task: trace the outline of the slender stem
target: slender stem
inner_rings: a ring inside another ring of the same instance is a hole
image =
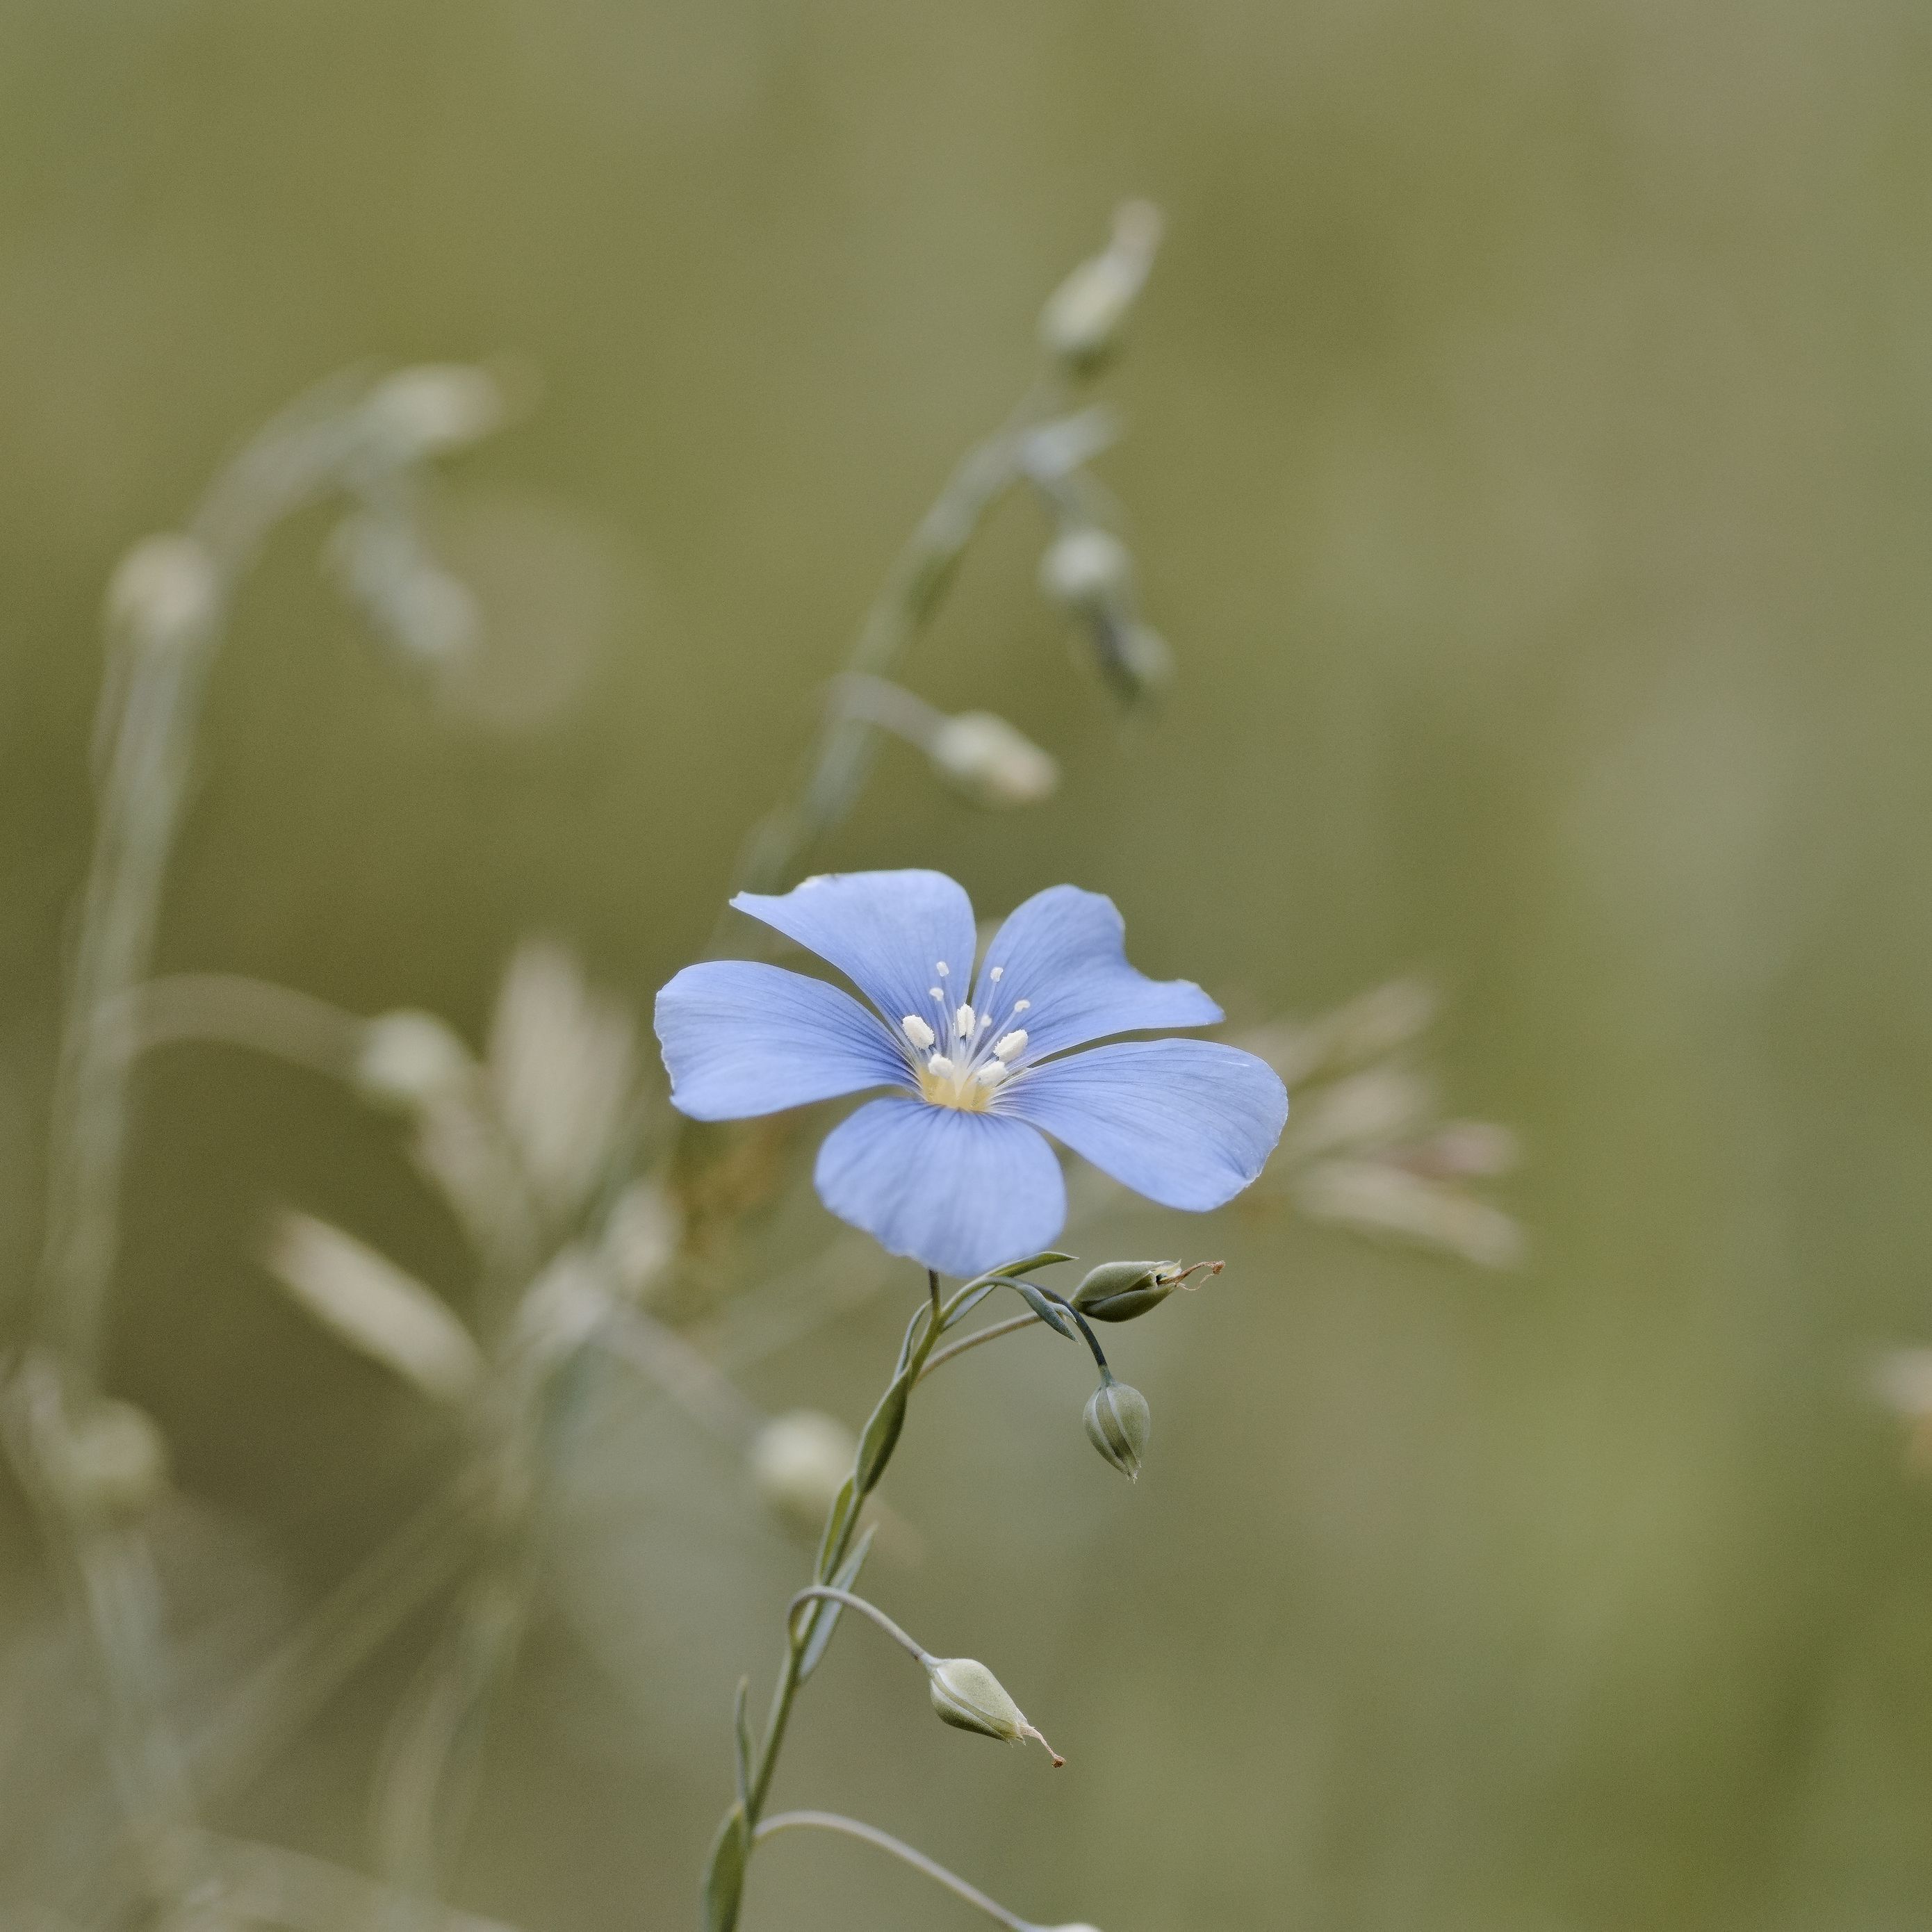
[[[1030,1310],[983,1328],[932,1354],[920,1374],[922,1381],[933,1374],[945,1363],[969,1351],[1010,1334],[1030,1327],[1044,1326]]]
[[[808,1601],[821,1600],[836,1602],[865,1614],[919,1663],[925,1664],[932,1656],[896,1622],[872,1603],[847,1591],[831,1586],[814,1586],[796,1592],[788,1607],[788,1615],[794,1614],[800,1606]]]
[[[1072,1318],[1085,1340],[1099,1368],[1105,1373],[1110,1372],[1106,1358],[1091,1328],[1082,1312],[1063,1294],[1051,1288],[1042,1287],[1040,1292],[1046,1298],[1062,1308]]]
[[[871,1844],[902,1861],[1013,1932],[1038,1932],[1036,1928],[926,1855],[880,1828],[836,1814],[814,1810],[796,1810],[776,1814],[756,1826],[751,1840],[754,1846],[781,1832],[800,1828],[814,1828],[842,1834]]]
[[[988,510],[1021,476],[1028,432],[1059,404],[1061,385],[1050,376],[1037,379],[1004,423],[962,458],[902,549],[859,631],[844,668],[845,675],[878,680],[886,676],[941,603],[955,568]],[[741,890],[774,890],[804,852],[848,812],[868,775],[874,720],[854,707],[844,679],[836,683],[812,758],[810,773],[796,802],[778,807],[754,828],[740,854],[734,875]]]

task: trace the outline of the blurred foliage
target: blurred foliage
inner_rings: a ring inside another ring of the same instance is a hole
[[[369,360],[488,356],[523,398],[434,513],[436,553],[482,599],[483,650],[433,696],[396,678],[332,594],[321,594],[323,526],[275,547],[236,611],[160,941],[169,970],[287,982],[358,1014],[422,1008],[485,1031],[506,962],[532,932],[559,934],[640,1014],[704,944],[747,821],[779,796],[857,612],[956,452],[1005,406],[1041,297],[1127,191],[1165,211],[1168,237],[1119,396],[1134,433],[1103,467],[1131,505],[1144,588],[1178,672],[1156,722],[1122,730],[1032,584],[1038,520],[1016,507],[916,661],[920,688],[948,712],[993,710],[1060,762],[1054,798],[1022,818],[977,816],[890,748],[825,863],[940,863],[990,908],[1064,878],[1112,892],[1138,962],[1187,971],[1257,1026],[1415,967],[1447,984],[1437,1072],[1458,1110],[1509,1121],[1527,1155],[1509,1204],[1535,1231],[1529,1265],[1509,1277],[1358,1243],[1259,1201],[1211,1236],[1211,1289],[1136,1326],[1132,1373],[1159,1418],[1158,1451],[1131,1492],[1081,1437],[1084,1392],[1055,1348],[1029,1339],[937,1382],[890,1483],[924,1552],[875,1558],[910,1626],[1000,1661],[1003,1678],[1070,1754],[1051,1785],[934,1731],[896,1674],[836,1646],[781,1780],[914,1837],[1042,1918],[1188,1925],[1609,1932],[1628,1927],[1918,1927],[1932,1908],[1932,1504],[1866,1391],[1880,1348],[1932,1340],[1930,902],[1914,887],[1932,818],[1932,36],[1922,9],[1228,0],[890,11],[679,0],[73,0],[0,9],[0,1297],[26,1282],[38,1243],[46,1096],[68,926],[88,837],[88,742],[103,583],[127,546],[177,523],[225,452],[319,376]],[[436,1419],[378,1366],[320,1336],[260,1258],[285,1204],[360,1238],[424,1281],[463,1280],[458,1230],[408,1174],[400,1136],[337,1090],[267,1061],[171,1051],[147,1071],[109,1382],[162,1422],[171,1449],[163,1580],[186,1718],[388,1534],[404,1531],[442,1474]],[[611,1364],[592,1377],[531,1655],[494,1718],[457,1903],[534,1932],[686,1922],[701,1847],[730,1785],[726,1714],[800,1568],[797,1546],[752,1507],[742,1462]],[[86,1855],[89,1708],[10,1494],[1,1520],[0,1898],[20,1902]],[[214,1826],[365,1870],[380,1742],[428,1639],[419,1617],[303,1733],[210,1797]],[[836,1844],[776,1846],[751,1910],[812,1928],[938,1923],[951,1908]],[[891,1294],[744,1372],[768,1410],[862,1418],[903,1311]],[[807,1194],[764,1198],[715,1251],[730,1286],[817,1251],[824,1218]],[[1168,1252],[1208,1230],[1110,1207],[1088,1251]]]

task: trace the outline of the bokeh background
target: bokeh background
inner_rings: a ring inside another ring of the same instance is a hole
[[[884,1645],[848,1632],[803,1707],[784,1800],[846,1809],[902,1831],[1031,1917],[1138,1928],[1618,1932],[1621,1928],[1918,1928],[1932,1918],[1932,1504],[1869,1396],[1881,1350],[1932,1338],[1932,20],[1900,0],[1055,0],[959,9],[784,0],[14,0],[0,10],[0,1292],[12,1328],[38,1249],[42,1148],[68,909],[86,860],[99,608],[115,558],[137,536],[176,524],[238,436],[344,364],[490,356],[520,372],[527,406],[464,461],[436,514],[449,560],[480,584],[490,615],[473,674],[440,692],[400,676],[321,580],[304,522],[251,581],[216,682],[160,941],[168,969],[221,969],[294,984],[358,1012],[421,1006],[476,1036],[517,942],[556,934],[640,1013],[706,939],[746,821],[783,790],[818,703],[880,573],[957,453],[1023,386],[1044,296],[1126,193],[1152,197],[1170,222],[1117,391],[1131,433],[1105,463],[1179,675],[1153,725],[1124,730],[1033,580],[1042,526],[1016,504],[976,551],[908,680],[946,706],[1004,710],[1063,760],[1055,800],[1024,815],[976,816],[890,751],[866,805],[819,862],[940,865],[988,910],[1064,878],[1112,893],[1138,961],[1187,974],[1242,1015],[1314,1012],[1398,970],[1446,988],[1436,1064],[1458,1108],[1512,1124],[1528,1154],[1505,1198],[1532,1234],[1525,1266],[1501,1275],[1310,1227],[1285,1207],[1207,1226],[1124,1210],[1088,1252],[1224,1254],[1213,1290],[1122,1332],[1118,1354],[1156,1418],[1155,1454],[1130,1492],[1086,1447],[1084,1375],[1043,1341],[974,1358],[932,1390],[888,1486],[923,1545],[875,1558],[872,1589],[928,1642],[986,1657],[1070,1758],[1052,1775],[943,1731]],[[296,1312],[260,1259],[277,1206],[325,1214],[463,1298],[460,1251],[392,1127],[336,1089],[268,1061],[182,1051],[142,1081],[111,1384],[161,1421],[180,1498],[170,1507],[183,1656],[209,1700],[421,1494],[444,1437],[424,1406]],[[633,1382],[614,1377],[583,1432],[526,1662],[490,1732],[455,1900],[532,1932],[688,1923],[705,1839],[730,1786],[728,1720],[740,1669],[770,1670],[778,1607],[809,1559],[748,1495],[743,1472]],[[368,1865],[368,1784],[385,1723],[431,1626],[416,1618],[244,1790],[213,1812],[222,1828]],[[0,1514],[7,1629],[0,1775],[20,1817],[80,1816],[89,1718],[16,1498]],[[816,1928],[974,1922],[862,1847],[788,1839],[760,1855],[746,1924]],[[905,1312],[892,1294],[759,1366],[748,1387],[771,1406],[863,1417]],[[819,1238],[795,1202],[733,1251],[745,1281]],[[58,1832],[5,1840],[7,1909],[26,1924]]]

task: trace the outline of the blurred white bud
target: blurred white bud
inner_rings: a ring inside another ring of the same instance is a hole
[[[125,553],[110,580],[106,606],[111,623],[146,647],[164,647],[205,626],[213,614],[219,593],[214,561],[200,542],[185,535],[166,534],[145,538]]]
[[[363,1096],[376,1103],[416,1111],[460,1090],[474,1078],[476,1063],[462,1042],[442,1021],[424,1012],[404,1010],[381,1016],[364,1027],[352,1076]]]
[[[1046,302],[1040,322],[1040,339],[1048,352],[1076,373],[1090,373],[1108,359],[1118,347],[1126,321],[1149,273],[1163,226],[1158,210],[1145,201],[1130,201],[1115,211],[1112,242],[1104,251],[1078,266]]]
[[[1060,770],[1055,760],[1004,719],[990,712],[970,712],[946,718],[933,732],[927,748],[934,767],[945,780],[979,804],[993,808],[1010,808],[1034,805],[1051,796],[1058,786]]]
[[[640,1181],[627,1188],[610,1211],[603,1235],[602,1259],[619,1291],[634,1300],[640,1299],[674,1258],[680,1237],[678,1213],[664,1192],[654,1184]]]
[[[327,554],[345,593],[362,607],[368,618],[410,658],[426,663],[448,664],[468,656],[478,642],[482,628],[479,607],[471,590],[428,555],[413,529],[398,518],[362,513],[346,518],[334,534]]]
[[[410,454],[424,454],[461,446],[478,440],[500,424],[504,412],[504,400],[498,384],[488,372],[472,364],[424,364],[398,371],[374,386],[365,406],[375,432]]]
[[[1090,616],[1117,610],[1130,592],[1132,580],[1130,552],[1118,537],[1101,528],[1089,526],[1069,530],[1058,537],[1042,555],[1039,574],[1040,588],[1049,599],[1079,614]]]
[[[758,1431],[748,1453],[749,1470],[760,1498],[780,1516],[806,1532],[817,1532],[853,1468],[857,1444],[854,1435],[836,1419],[818,1412],[800,1409],[774,1418]]]
[[[144,1412],[124,1402],[104,1399],[94,1403],[74,1421],[59,1438],[58,1473],[66,1495],[76,1509],[93,1517],[124,1519],[138,1514],[157,1498],[166,1481],[168,1460],[165,1443],[158,1427]]]

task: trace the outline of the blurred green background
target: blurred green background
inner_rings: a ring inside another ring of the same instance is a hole
[[[1149,970],[1195,976],[1250,1017],[1312,1010],[1419,968],[1449,994],[1438,1067],[1456,1106],[1510,1123],[1528,1153],[1508,1199],[1533,1234],[1513,1275],[1379,1250],[1280,1210],[1121,1215],[1088,1252],[1225,1253],[1212,1291],[1122,1335],[1156,1417],[1155,1454],[1131,1492],[1082,1439],[1084,1378],[1044,1343],[993,1352],[934,1384],[888,1486],[924,1555],[872,1587],[915,1631],[986,1658],[1072,1761],[1054,1777],[933,1726],[902,1666],[858,1632],[810,1694],[779,1787],[902,1831],[1032,1918],[1155,1928],[1918,1928],[1932,1922],[1932,1506],[1865,1390],[1881,1348],[1932,1338],[1932,15],[1898,0],[1194,0],[892,8],[725,0],[65,0],[0,6],[0,1292],[16,1312],[38,1249],[41,1151],[67,910],[86,860],[98,608],[115,558],[176,524],[238,436],[320,376],[361,361],[494,356],[524,370],[531,404],[508,432],[458,466],[440,515],[452,562],[481,582],[490,615],[485,660],[440,699],[398,676],[320,579],[306,521],[251,583],[218,676],[172,885],[160,964],[257,974],[359,1011],[425,1006],[472,1035],[515,943],[550,932],[639,1010],[706,940],[748,819],[780,795],[824,681],[903,532],[1024,382],[1042,298],[1124,193],[1166,211],[1169,236],[1116,392],[1132,421],[1105,475],[1128,506],[1150,610],[1180,675],[1153,728],[1125,734],[1032,584],[1041,526],[1024,506],[1004,514],[909,680],[946,706],[1004,711],[1064,761],[1058,797],[1029,814],[976,817],[890,750],[866,807],[820,862],[938,865],[988,910],[1070,878],[1114,896]],[[398,1157],[394,1131],[337,1091],[266,1061],[176,1052],[144,1078],[111,1379],[168,1432],[182,1496],[179,1620],[212,1696],[418,1494],[440,1438],[420,1404],[279,1296],[256,1258],[276,1205],[332,1217],[455,1292],[454,1238]],[[728,1718],[740,1668],[770,1670],[778,1606],[808,1560],[748,1501],[742,1474],[633,1385],[609,1391],[546,1558],[553,1588],[491,1736],[458,1903],[544,1932],[687,1924],[704,1841],[730,1786]],[[415,1623],[214,1823],[367,1864],[368,1776],[427,1625]],[[748,1927],[973,1922],[862,1849],[787,1840],[760,1858]],[[50,1738],[70,1718],[32,1542],[10,1494],[0,1774],[17,1792],[50,1784]],[[904,1312],[890,1300],[825,1329],[752,1378],[771,1408],[823,1406],[856,1424]],[[15,1834],[0,1894],[23,1924],[47,1840]]]

